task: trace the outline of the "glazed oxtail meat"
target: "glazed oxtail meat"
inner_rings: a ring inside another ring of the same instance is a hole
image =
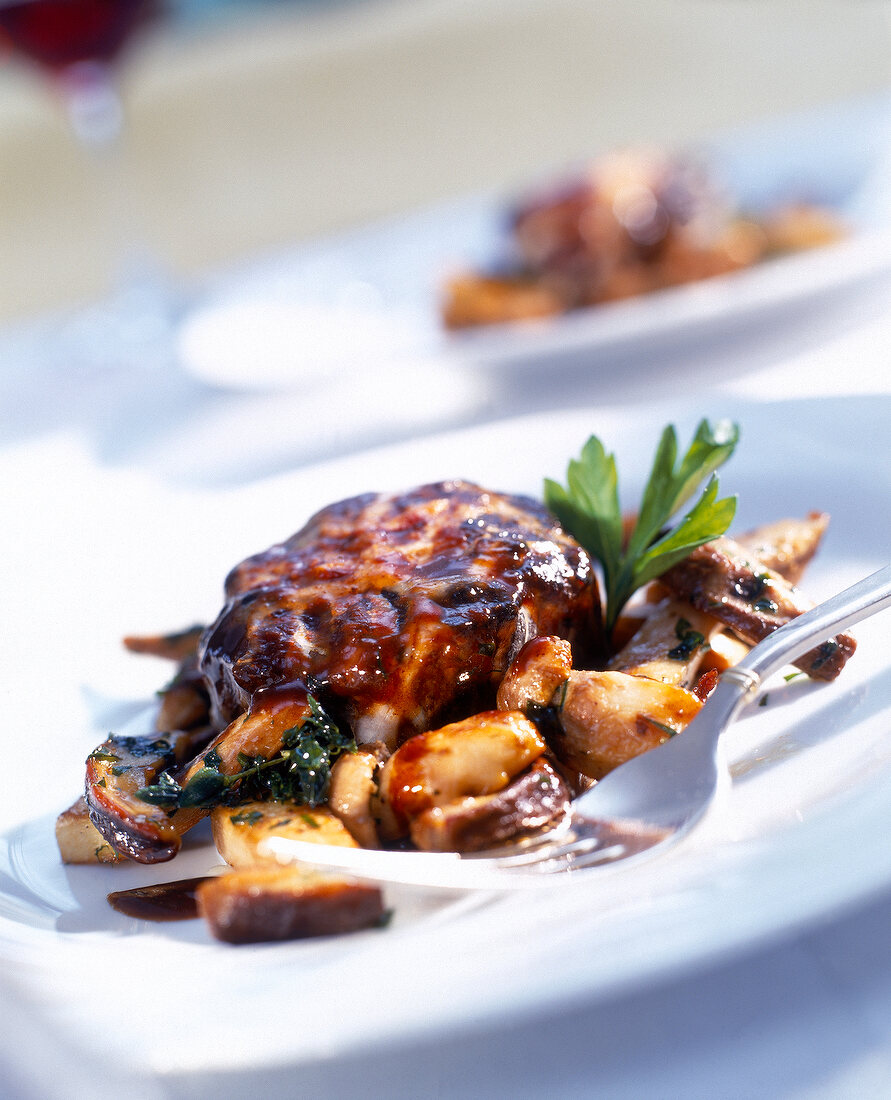
[[[390,756],[390,773],[408,776],[406,752],[418,755],[418,739],[445,725],[445,742],[433,754],[455,766],[423,789],[435,801],[494,795],[536,761],[546,747],[535,726],[521,714],[495,714],[498,686],[523,645],[539,634],[567,639],[582,661],[602,647],[599,588],[588,555],[540,504],[528,498],[489,492],[464,481],[449,481],[393,495],[366,494],[326,507],[289,539],[241,562],[227,578],[225,606],[164,696],[162,730],[189,730],[133,739],[109,738],[87,761],[86,800],[92,822],[112,849],[142,862],[172,859],[186,830],[221,801],[229,805],[245,794],[240,774],[284,760],[302,761],[293,739],[316,722],[335,722],[325,738],[345,736],[359,747],[331,772],[331,794],[355,835],[376,834],[376,825],[358,817],[371,815],[379,764]],[[372,812],[386,840],[405,836],[408,819],[387,794]],[[522,783],[496,806],[480,806],[470,822],[456,821],[450,829],[465,832],[485,816],[516,817],[524,798]],[[165,655],[180,655],[170,639],[146,640],[132,647]],[[558,787],[565,802],[560,779],[546,770],[536,787],[540,802]],[[325,785],[301,794],[315,805],[329,797]],[[210,719],[203,729],[193,726],[195,701]],[[428,807],[413,794],[412,810],[419,816]]]
[[[580,655],[597,647],[601,636],[599,594],[588,556],[540,504],[528,498],[489,492],[464,481],[449,481],[393,495],[365,494],[324,508],[290,539],[240,563],[226,579],[227,605],[205,634],[198,659],[210,694],[212,722],[219,730],[248,710],[310,692],[351,728],[359,745],[382,741],[391,749],[415,733],[494,705],[496,688],[520,646],[535,635],[551,634],[570,639]]]

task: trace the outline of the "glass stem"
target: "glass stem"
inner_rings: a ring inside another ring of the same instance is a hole
[[[100,62],[89,61],[73,64],[62,72],[58,78],[63,100],[74,135],[84,147],[97,152],[106,152],[119,145],[123,130],[123,111],[115,80],[107,65]]]

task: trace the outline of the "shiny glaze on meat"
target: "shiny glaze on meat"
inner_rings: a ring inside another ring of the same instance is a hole
[[[598,645],[601,636],[597,587],[588,556],[540,504],[530,499],[488,492],[465,481],[432,484],[395,495],[366,494],[324,508],[290,539],[244,561],[231,572],[226,584],[227,605],[203,638],[199,659],[211,697],[213,720],[218,729],[259,700],[258,693],[290,685],[306,687],[351,724],[360,742],[383,740],[393,745],[439,720],[461,717],[492,704],[499,680],[521,644],[537,633],[555,634],[573,640],[581,652]]]

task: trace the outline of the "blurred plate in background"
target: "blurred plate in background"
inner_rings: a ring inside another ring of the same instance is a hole
[[[841,243],[774,259],[739,272],[618,302],[595,306],[543,322],[501,325],[455,334],[444,333],[439,320],[439,296],[443,282],[452,271],[489,266],[501,254],[509,200],[503,196],[472,196],[312,244],[217,277],[184,327],[179,345],[185,366],[196,376],[215,385],[248,389],[285,389],[354,369],[437,355],[464,362],[532,369],[573,366],[604,370],[612,353],[648,352],[669,336],[701,343],[744,325],[758,331],[763,324],[802,323],[802,306],[824,304],[827,295],[849,291],[891,270],[891,100],[885,95],[765,123],[721,137],[696,152],[745,211],[800,199],[821,204],[838,213],[851,229],[851,236]]]

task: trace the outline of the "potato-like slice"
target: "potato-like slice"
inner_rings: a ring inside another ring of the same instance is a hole
[[[347,933],[377,926],[384,920],[385,912],[381,890],[374,885],[298,868],[270,868],[263,867],[236,871],[206,880],[197,887],[198,908],[215,937],[225,942],[236,944],[285,940]]]
[[[350,847],[359,847],[342,822],[329,809],[322,807],[312,808],[291,803],[270,800],[246,802],[236,806],[216,806],[211,813],[213,837],[220,855],[226,863],[238,868],[277,863],[273,857],[261,855],[258,851],[259,845],[270,836],[281,836],[296,840]]]
[[[489,711],[409,739],[391,756],[383,767],[375,806],[382,836],[392,839],[407,835],[410,819],[434,806],[442,806],[465,796],[490,794],[500,790],[544,752],[546,745],[534,724],[517,711]]]
[[[55,826],[56,839],[62,861],[67,864],[111,864],[127,862],[126,857],[116,851],[98,831],[90,819],[86,799],[82,796],[58,816]]]
[[[112,847],[138,862],[151,863],[168,861],[179,851],[183,834],[205,815],[206,811],[197,809],[181,809],[172,817],[163,806],[150,803],[138,797],[136,792],[153,784],[162,772],[191,758],[199,746],[205,743],[209,735],[208,730],[170,732],[139,737],[110,737],[87,758],[85,796],[93,824]]]
[[[600,672],[572,672],[559,711],[560,727],[549,735],[552,746],[560,760],[570,767],[593,779],[598,779],[627,760],[662,743],[685,727],[700,710],[703,703],[694,694],[678,686],[614,671]]]
[[[433,807],[413,819],[410,826],[411,839],[418,848],[429,851],[450,851],[465,852],[480,851],[497,845],[508,839],[542,827],[561,817],[569,810],[571,799],[569,788],[564,780],[544,757],[539,757],[529,768],[498,793],[477,797],[470,797],[439,807]]]

